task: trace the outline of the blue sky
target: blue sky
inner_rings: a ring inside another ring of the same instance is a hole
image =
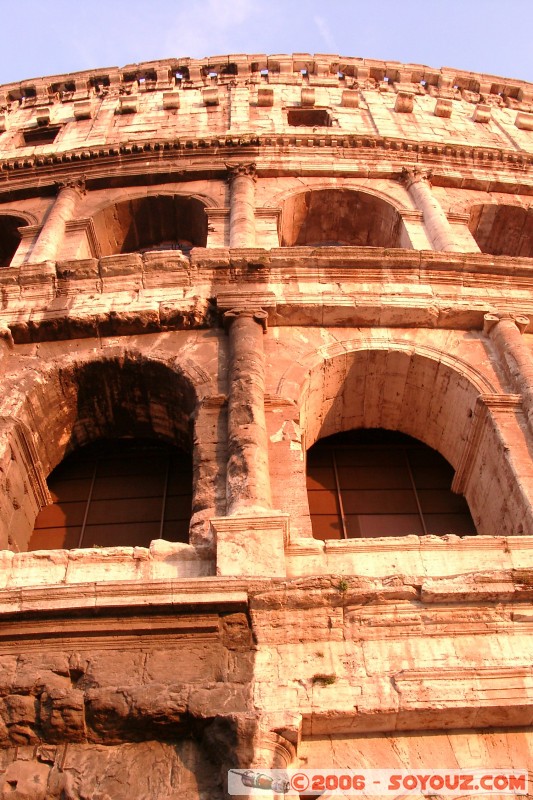
[[[433,67],[448,66],[533,81],[533,0],[355,0],[172,0],[14,0],[2,2],[2,44],[0,50],[0,83],[103,66],[118,66],[166,57],[190,56],[195,57],[232,53],[328,53],[426,64]]]

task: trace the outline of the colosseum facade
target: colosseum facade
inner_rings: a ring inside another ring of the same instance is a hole
[[[263,770],[271,767],[532,770],[533,608],[533,85],[496,76],[339,56],[296,54],[177,59],[48,77],[0,86],[0,536],[0,799],[22,800],[223,800],[229,769]]]

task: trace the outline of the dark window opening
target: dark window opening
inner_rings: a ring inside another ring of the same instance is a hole
[[[110,86],[110,79],[108,75],[97,75],[99,76],[94,76],[89,79],[88,84],[89,86],[94,88],[96,92],[99,92],[102,88],[106,88]]]
[[[405,434],[378,429],[368,429],[336,434],[318,441],[307,453],[307,488],[314,537],[320,540],[432,534],[437,535],[454,534],[462,536],[477,534],[465,498],[450,491],[454,470],[438,452]]]
[[[178,67],[174,73],[176,81],[190,81],[190,73],[188,67],[184,66],[185,67]]]
[[[288,124],[292,126],[323,127],[329,127],[331,123],[330,116],[326,110],[320,109],[293,108],[288,110]]]
[[[23,131],[23,140],[25,145],[30,145],[35,146],[49,144],[55,141],[60,129],[60,126],[49,126],[45,127],[40,127],[28,129]]]
[[[9,93],[7,98],[9,102],[35,100],[37,95],[35,87],[31,86],[24,86],[26,87],[21,87],[10,92]]]
[[[20,242],[21,236],[18,228],[27,225],[26,220],[18,217],[7,215],[0,215],[0,268],[9,266],[18,247]]]
[[[48,483],[53,502],[41,510],[37,517],[28,550],[91,547],[128,546],[148,546],[151,540],[158,538],[187,543],[192,501],[192,465],[190,455],[176,447],[158,441],[123,438],[97,441],[68,456],[49,476]]]
[[[59,82],[52,84],[51,89],[51,94],[60,94],[61,96],[65,94],[70,94],[76,91],[76,85],[74,81],[68,81],[64,82]]]

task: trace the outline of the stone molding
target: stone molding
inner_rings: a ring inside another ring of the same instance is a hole
[[[67,236],[70,233],[80,232],[86,235],[92,257],[96,258],[100,258],[101,254],[100,244],[95,230],[94,223],[92,218],[78,218],[80,219],[70,220],[65,223],[65,232]]]
[[[204,155],[206,150],[212,149],[214,163],[207,169],[215,178],[226,171],[227,158],[235,146],[253,149],[255,157],[259,147],[266,154],[271,146],[279,154],[279,147],[294,149],[294,136],[285,133],[273,135],[255,133],[244,136],[196,136],[159,140],[153,138],[132,143],[92,145],[46,155],[13,156],[0,160],[0,191],[3,184],[10,197],[17,190],[23,191],[34,186],[34,172],[38,171],[40,184],[43,190],[55,184],[57,170],[69,170],[72,163],[78,171],[79,162],[83,162],[90,189],[91,172],[101,185],[103,167],[107,172],[116,159],[131,161],[131,169],[137,162],[140,173],[145,171],[146,152],[158,152],[157,163],[152,164],[150,174],[168,173],[170,166],[180,180],[194,180],[200,175],[205,176],[206,168],[194,162],[184,164],[183,159],[200,149]],[[343,158],[332,171],[340,176],[355,177],[359,174],[357,165],[347,167],[345,151],[379,151],[382,167],[374,172],[366,166],[361,171],[361,177],[398,177],[398,157],[427,160],[433,170],[433,185],[445,185],[451,188],[467,188],[470,180],[474,189],[479,185],[480,171],[485,167],[493,174],[496,161],[502,172],[502,178],[498,183],[498,191],[515,195],[517,191],[531,195],[531,186],[527,179],[528,170],[533,164],[533,154],[514,150],[466,143],[461,145],[411,139],[391,139],[372,134],[358,136],[340,131],[336,134],[298,136],[297,146],[304,148],[331,148],[333,156],[341,149]],[[304,176],[324,175],[324,171],[320,164],[294,164],[288,158],[284,174]],[[179,167],[175,166],[176,150],[180,157]],[[265,166],[258,162],[258,176]],[[435,161],[435,155],[439,160],[439,167]]]
[[[23,422],[13,417],[5,416],[0,416],[0,423],[5,423],[10,428],[13,433],[14,439],[12,444],[20,454],[34,499],[36,505],[38,510],[52,502],[45,475],[32,438],[31,433]]]
[[[522,396],[518,394],[481,394],[478,398],[474,411],[472,424],[469,438],[465,444],[460,462],[456,470],[452,484],[452,491],[461,494],[465,494],[471,478],[475,455],[479,449],[480,443],[486,429],[486,425],[490,415],[495,412],[504,412],[513,414],[518,411],[523,412]]]
[[[276,298],[273,292],[266,292],[241,291],[237,292],[226,292],[217,294],[216,298],[217,306],[220,312],[230,312],[245,311],[249,309],[256,309],[261,312],[260,315],[276,308]]]
[[[135,86],[141,87],[137,76],[156,71],[158,78],[153,89],[170,88],[176,81],[173,74],[179,71],[189,73],[184,81],[189,86],[205,86],[210,83],[209,74],[216,74],[219,86],[226,82],[249,83],[251,77],[260,80],[260,70],[268,70],[268,80],[275,83],[285,80],[303,84],[302,69],[306,71],[307,80],[316,85],[323,83],[339,86],[359,83],[370,85],[378,83],[371,73],[387,76],[391,88],[410,89],[420,94],[433,93],[444,96],[456,86],[475,86],[473,94],[490,93],[492,85],[496,86],[504,96],[518,96],[519,100],[530,102],[533,95],[533,86],[528,82],[450,68],[434,68],[422,65],[392,63],[383,60],[341,56],[334,54],[230,55],[192,59],[187,57],[143,62],[131,67],[81,71],[73,73],[28,79],[21,82],[0,85],[0,94],[5,97],[31,86],[41,100],[65,102],[65,98],[53,96],[52,86],[67,81],[76,83],[76,91],[72,93],[72,100],[77,99],[79,92],[90,86],[92,78],[106,79],[109,85],[107,92],[113,94]],[[224,76],[229,63],[233,67],[231,74]],[[421,80],[425,82],[425,90],[421,84]]]

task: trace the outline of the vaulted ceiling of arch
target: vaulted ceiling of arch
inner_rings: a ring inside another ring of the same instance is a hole
[[[494,255],[504,255],[514,257],[533,257],[533,207],[525,208],[509,205],[483,204],[474,207],[471,211],[469,227],[482,252]]]
[[[109,255],[136,251],[165,243],[184,243],[205,247],[207,235],[207,220],[202,203],[197,199],[173,195],[156,195],[126,200],[114,204],[97,213],[94,218],[94,224],[102,255]]]
[[[283,246],[315,245],[341,245],[399,247],[401,219],[395,208],[384,201],[369,194],[340,189],[301,192],[287,199],[283,206],[282,239]]]

